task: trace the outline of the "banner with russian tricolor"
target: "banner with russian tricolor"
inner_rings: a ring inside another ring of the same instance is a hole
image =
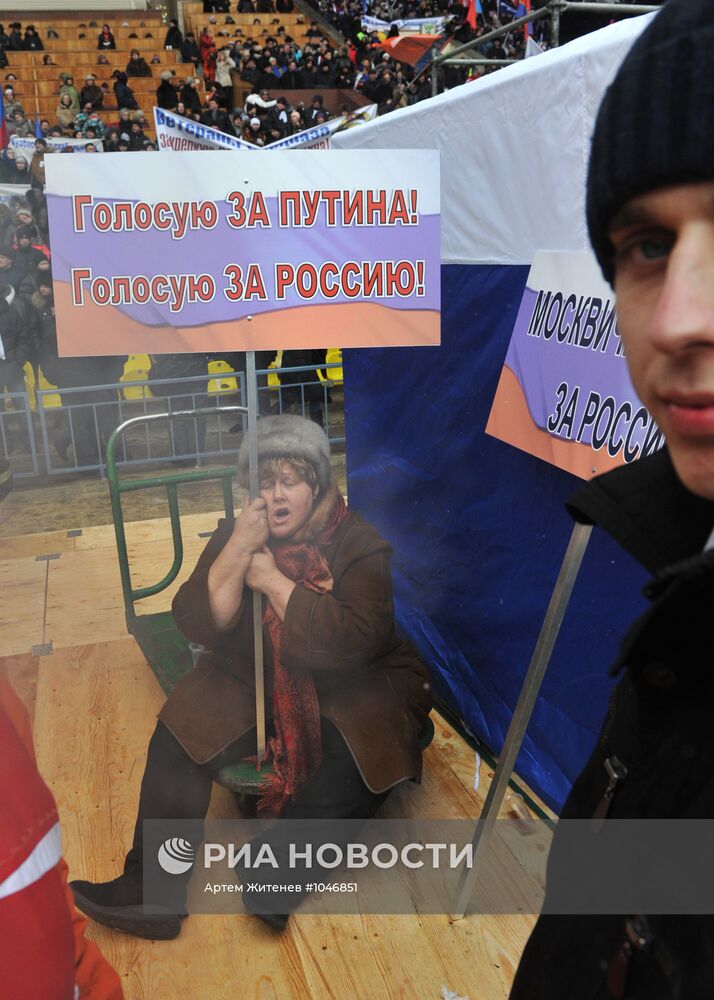
[[[485,432],[584,479],[657,451],[663,444],[662,434],[633,389],[617,327],[614,296],[591,253],[537,253],[531,266]]]
[[[295,152],[290,157],[216,156],[209,152],[174,153],[168,173],[165,158],[135,153],[106,154],[101,157],[46,157],[46,172],[59,350],[65,356],[328,347],[337,338],[342,346],[438,345],[440,338],[440,244],[439,153],[433,150],[414,150],[414,156],[385,152]]]

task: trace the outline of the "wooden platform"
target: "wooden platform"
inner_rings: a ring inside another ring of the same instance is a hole
[[[0,665],[24,700],[33,721],[39,766],[58,802],[71,877],[105,880],[118,874],[131,837],[146,748],[163,696],[133,640],[125,634],[112,526],[98,526],[76,535],[61,531],[0,538]],[[262,1000],[440,1000],[443,987],[471,1000],[502,1000],[507,997],[517,961],[534,921],[532,916],[469,917],[453,924],[447,916],[313,916],[297,913],[285,934],[277,935],[249,916],[192,916],[176,941],[161,943],[142,941],[92,925],[90,933],[122,977],[127,1000],[229,1000],[246,997]],[[390,799],[383,815],[473,819],[479,815],[492,771],[481,762],[478,791],[474,790],[475,754],[437,715],[436,738],[426,753],[423,784],[402,786]],[[150,582],[163,575],[171,554],[167,519],[128,523],[129,542],[139,581]],[[198,535],[215,527],[216,513],[187,515],[184,521],[186,575],[207,540]],[[223,790],[215,786],[210,816],[235,815],[234,799]],[[170,595],[163,595],[151,604],[152,611],[169,605]]]

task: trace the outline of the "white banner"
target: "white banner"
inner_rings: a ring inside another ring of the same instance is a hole
[[[77,152],[84,152],[87,145],[92,144],[98,152],[103,151],[103,145],[101,140],[97,139],[53,138],[48,137],[44,140],[55,152],[59,152],[68,147],[72,147]],[[16,156],[22,157],[29,165],[36,151],[35,147],[36,137],[30,137],[22,138],[12,135],[9,145],[14,151]]]
[[[203,149],[236,149],[248,151],[258,151],[288,149],[329,149],[332,135],[336,132],[373,119],[376,115],[377,105],[371,104],[262,147],[251,144],[175,114],[168,114],[154,106],[154,115],[159,151],[179,151]]]
[[[9,203],[13,197],[18,197],[23,198],[30,189],[30,185],[12,184],[1,183],[0,186],[0,203]]]
[[[159,151],[174,151],[228,149],[254,151],[257,147],[233,136],[228,135],[218,130],[179,115],[154,107],[153,110]]]
[[[268,170],[260,157],[243,157],[237,169],[235,158],[209,156],[207,150],[165,157],[139,155],[101,156],[90,164],[86,157],[47,157],[46,187],[60,355],[69,356],[128,354],[148,348],[154,353],[242,350],[328,346],[337,329],[342,347],[438,345],[440,332],[439,157],[432,151],[347,153],[328,151],[317,157],[299,150],[290,157],[272,157]]]
[[[361,21],[362,28],[369,32],[381,32],[388,33],[392,25],[396,25],[401,34],[439,35],[443,33],[446,17],[439,17],[412,19],[399,19],[391,21],[384,21],[374,17],[362,16]]]

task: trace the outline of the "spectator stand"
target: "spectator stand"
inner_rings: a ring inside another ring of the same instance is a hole
[[[202,3],[183,3],[184,35],[191,30],[197,40],[204,27],[208,27],[217,48],[233,43],[236,38],[253,38],[258,39],[276,34],[278,28],[282,27],[296,42],[303,43],[307,40],[309,27],[311,18],[300,12],[290,14],[266,13],[238,13],[234,10],[231,14],[204,14]],[[231,19],[226,24],[226,17]],[[238,29],[241,34],[236,36]]]
[[[36,115],[54,124],[62,73],[73,75],[76,88],[80,91],[88,74],[94,75],[98,86],[104,90],[104,101],[99,116],[106,125],[114,123],[119,115],[112,87],[114,71],[124,72],[133,49],[137,48],[151,69],[151,77],[131,77],[129,81],[140,109],[149,116],[153,106],[161,72],[169,68],[181,77],[182,71],[179,51],[162,48],[165,30],[158,12],[147,11],[78,13],[63,11],[51,13],[31,12],[24,20],[35,25],[44,46],[44,51],[7,51],[8,65],[3,75],[14,74],[13,88],[29,119]],[[102,23],[109,23],[117,48],[104,50],[96,48]],[[59,34],[60,38],[47,38],[50,28]],[[96,21],[98,27],[89,27],[89,21]],[[52,61],[49,66],[44,63],[48,56]],[[153,135],[153,122],[147,132]]]

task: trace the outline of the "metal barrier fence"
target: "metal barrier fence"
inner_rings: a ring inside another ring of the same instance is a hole
[[[14,479],[35,477],[39,475],[38,457],[34,433],[30,401],[26,392],[10,392],[2,395],[3,406],[0,410],[0,449],[11,465]]]
[[[37,407],[34,416],[28,393],[4,393],[0,400],[0,452],[8,458],[16,478],[86,472],[106,473],[106,444],[113,429],[128,418],[138,415],[219,406],[231,398],[243,406],[247,397],[244,372],[228,372],[218,376],[209,374],[170,379],[158,379],[36,390]],[[162,430],[150,432],[148,424],[123,441],[117,463],[128,467],[160,463],[190,466],[205,464],[207,460],[236,455],[246,428],[245,417],[235,423],[217,411],[216,415],[168,420]],[[333,404],[332,393],[338,384],[316,378],[316,366],[262,370],[257,373],[260,414],[297,412],[322,424],[333,446],[344,442],[342,408]],[[271,373],[282,377],[279,388],[267,385]],[[319,365],[320,372],[340,368],[339,363]],[[222,387],[209,393],[208,384],[217,380]],[[40,470],[39,450],[44,460],[44,469]]]

